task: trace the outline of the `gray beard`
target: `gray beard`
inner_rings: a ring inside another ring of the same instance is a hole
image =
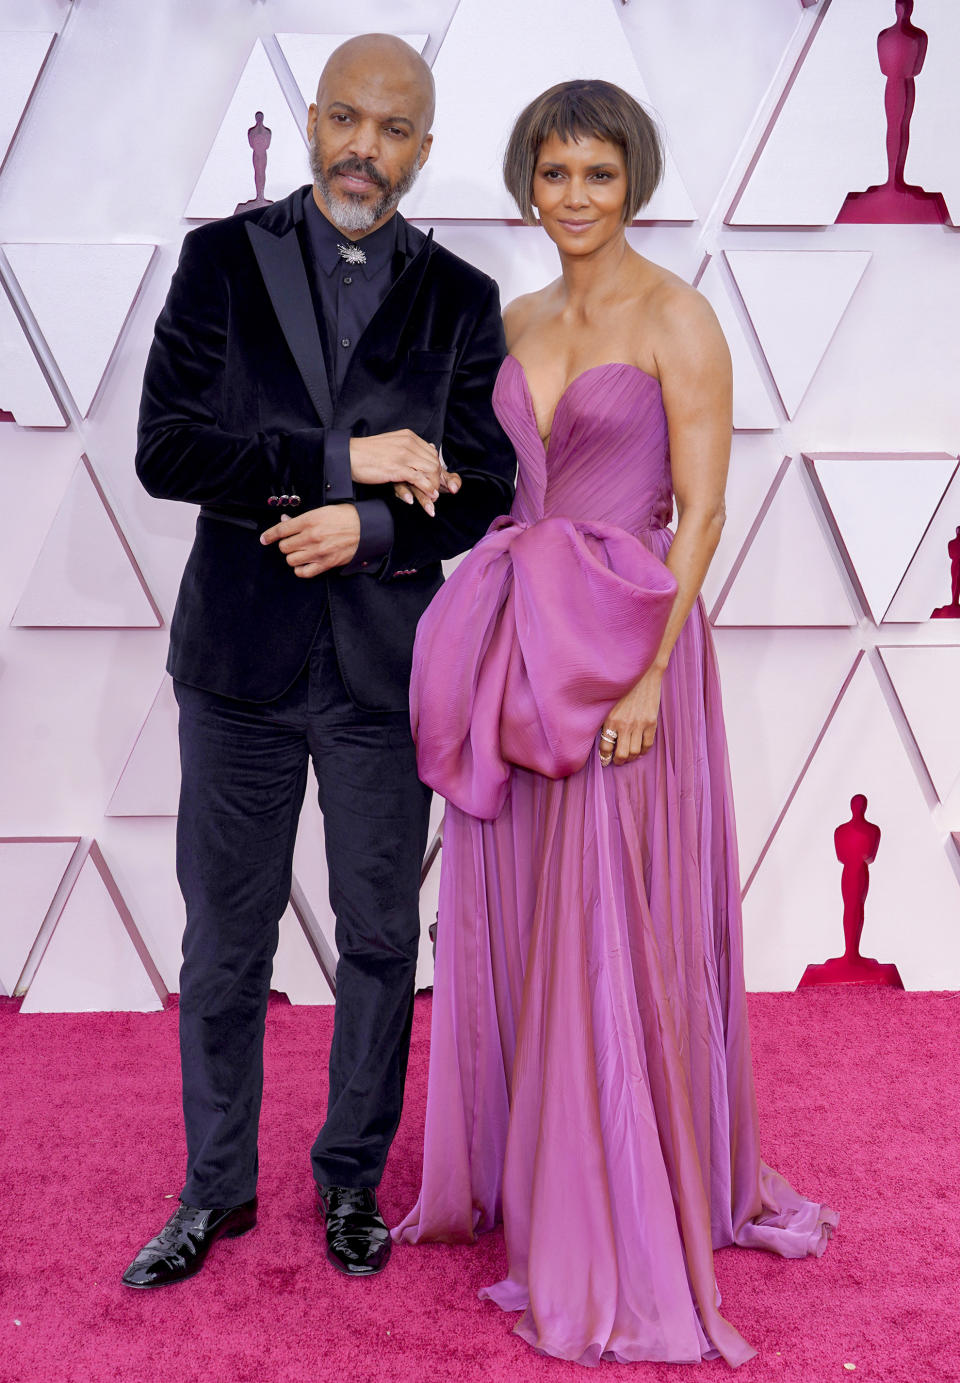
[[[358,234],[366,232],[396,208],[402,198],[414,185],[420,171],[417,162],[392,187],[384,190],[374,203],[365,202],[360,196],[341,196],[335,193],[326,176],[314,143],[310,151],[310,164],[315,184],[326,206],[333,224],[346,233]]]

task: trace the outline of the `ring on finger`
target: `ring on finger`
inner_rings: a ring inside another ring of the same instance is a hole
[[[619,733],[611,729],[604,728],[601,732],[600,737],[601,740],[612,745],[617,743]]]

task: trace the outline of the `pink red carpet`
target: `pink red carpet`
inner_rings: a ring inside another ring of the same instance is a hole
[[[155,1232],[172,1208],[182,1168],[175,1015],[24,1016],[0,1000],[0,1383],[274,1383],[568,1383],[588,1377],[579,1366],[538,1356],[509,1332],[510,1319],[475,1293],[504,1274],[502,1238],[492,1233],[472,1249],[398,1249],[385,1275],[365,1283],[344,1280],[325,1264],[313,1207],[307,1151],[325,1095],[324,1063],[333,1012],[271,1004],[266,1048],[267,1082],[261,1145],[261,1223],[247,1238],[218,1244],[199,1278],[158,1292],[135,1294],[120,1286],[119,1275],[141,1241]],[[716,1256],[725,1312],[760,1353],[735,1374],[739,1383],[818,1383],[849,1378],[861,1383],[953,1383],[960,1378],[955,1321],[960,1284],[960,995],[814,991],[796,995],[751,995],[750,1006],[765,1157],[802,1190],[821,1197],[841,1212],[841,1228],[823,1259],[793,1262],[732,1249]],[[418,1003],[406,1109],[380,1197],[391,1224],[409,1208],[416,1194],[426,1083],[429,999]],[[718,1361],[693,1367],[601,1364],[599,1383],[703,1383],[733,1375]]]

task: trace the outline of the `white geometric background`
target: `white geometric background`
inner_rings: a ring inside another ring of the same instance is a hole
[[[0,1],[0,921],[0,994],[25,994],[24,1011],[157,1008],[176,987],[183,913],[174,873],[177,717],[164,667],[169,619],[194,525],[190,506],[151,501],[133,475],[135,426],[143,364],[185,230],[254,196],[247,130],[259,108],[271,130],[266,196],[276,198],[309,179],[302,130],[320,66],[344,33],[387,28],[421,46],[438,79],[436,146],[405,214],[436,225],[436,238],[498,278],[504,302],[556,275],[555,251],[539,230],[516,225],[496,168],[513,116],[535,92],[565,77],[599,75],[618,81],[653,106],[669,135],[669,176],[630,242],[700,287],[717,309],[735,360],[735,430],[725,534],[704,588],[721,662],[741,848],[749,988],[793,989],[807,964],[842,950],[842,908],[832,834],[859,791],[883,834],[867,903],[863,952],[898,965],[907,988],[960,988],[960,621],[928,619],[951,595],[946,543],[959,526],[960,106],[960,9],[955,0],[916,0],[913,19],[930,37],[918,84],[905,180],[943,194],[953,225],[834,225],[845,195],[885,180],[883,89],[875,37],[895,19],[894,0],[520,0],[214,0]],[[273,984],[297,1003],[329,1002],[334,949],[318,808],[308,793]],[[437,865],[423,884],[423,926],[435,915]],[[425,944],[418,982],[432,977]]]

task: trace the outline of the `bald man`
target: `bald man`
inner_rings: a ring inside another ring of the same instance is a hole
[[[434,90],[430,71],[416,51],[391,36],[369,35],[343,43],[325,67],[307,123],[313,184],[270,206],[197,228],[186,236],[145,371],[136,463],[139,477],[152,496],[199,504],[197,528],[172,622],[169,666],[179,703],[182,780],[176,861],[187,914],[180,985],[180,1029],[188,1171],[177,1211],[122,1275],[127,1286],[151,1289],[198,1272],[213,1242],[255,1226],[264,1021],[280,918],[290,897],[293,847],[311,758],[318,786],[339,958],[326,1118],[311,1151],[329,1261],[348,1275],[367,1276],[385,1267],[391,1246],[375,1194],[401,1113],[419,935],[419,881],[427,834],[429,791],[419,783],[406,703],[416,622],[442,582],[441,561],[470,547],[511,503],[515,457],[490,408],[492,385],[505,352],[496,285],[406,222],[395,210],[431,151]]]

